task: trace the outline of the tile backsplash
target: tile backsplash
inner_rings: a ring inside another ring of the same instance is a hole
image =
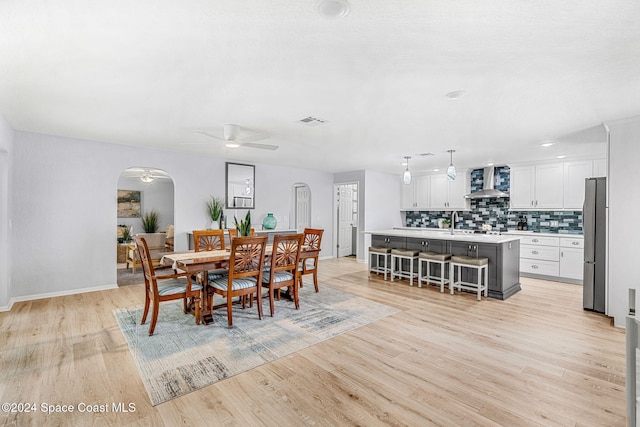
[[[504,231],[508,229],[515,229],[522,216],[527,219],[528,230],[539,232],[569,234],[582,234],[582,211],[510,211],[508,199],[483,198],[470,200],[470,211],[458,211],[459,218],[455,225],[456,229],[481,229],[482,224],[490,224],[494,230]],[[438,220],[451,217],[451,211],[406,211],[404,221],[406,227],[417,227],[438,228]],[[504,166],[495,169],[496,179],[495,188],[502,191],[509,192],[510,182],[509,166]],[[471,192],[477,191],[483,187],[483,169],[476,169],[471,172]],[[552,221],[557,221],[557,226],[551,226]]]

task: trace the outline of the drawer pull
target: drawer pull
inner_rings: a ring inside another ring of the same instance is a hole
[[[539,254],[539,251],[535,250],[532,250],[531,253],[535,255]]]
[[[534,269],[538,269],[539,268],[538,265],[532,265],[531,268]]]
[[[532,242],[536,243],[540,241],[537,239],[532,239]]]
[[[581,244],[577,241],[574,241],[573,240],[572,245],[578,245]]]

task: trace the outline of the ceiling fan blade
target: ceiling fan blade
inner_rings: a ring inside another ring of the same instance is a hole
[[[267,144],[247,143],[241,143],[240,146],[243,147],[254,148],[261,149],[272,150],[276,150],[280,147],[279,146]]]
[[[194,132],[199,133],[206,136],[217,139],[222,141],[226,141],[228,140],[224,138],[219,135],[216,135],[216,134],[210,131],[195,129]]]

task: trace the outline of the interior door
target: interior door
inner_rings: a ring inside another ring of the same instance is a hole
[[[344,257],[352,254],[352,238],[353,216],[353,189],[351,185],[340,185],[338,189],[338,253],[338,257]]]
[[[302,232],[306,228],[310,228],[310,195],[308,186],[297,186],[295,189],[295,194],[296,198],[295,203],[295,227],[298,232]]]

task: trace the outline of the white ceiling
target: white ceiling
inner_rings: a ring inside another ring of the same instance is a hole
[[[4,0],[0,2],[0,112],[15,129],[116,143],[207,153],[235,160],[293,165],[331,172],[367,169],[401,174],[403,156],[412,155],[411,167],[415,172],[449,165],[448,149],[455,149],[455,166],[481,167],[489,160],[498,164],[551,159],[560,152],[572,156],[604,152],[602,122],[640,114],[640,3],[636,0],[509,0],[407,1],[350,0],[351,11],[342,18],[328,19],[315,12],[316,0],[108,0]],[[270,137],[259,142],[280,146],[274,151],[249,148],[228,149],[222,142],[192,130],[215,131],[227,123],[234,123]],[[297,123],[308,115],[328,121],[315,128]],[[466,90],[468,96],[454,101],[444,95],[455,90]],[[544,151],[538,144],[551,138],[559,143]],[[415,156],[430,151],[434,157]]]

